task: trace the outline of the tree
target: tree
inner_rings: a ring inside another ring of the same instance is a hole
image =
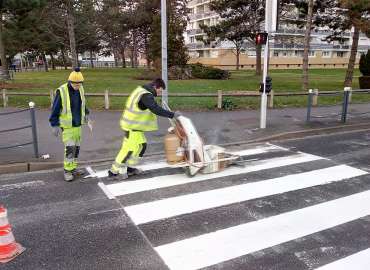
[[[75,26],[76,42],[77,52],[83,52],[88,51],[90,56],[90,64],[92,68],[94,67],[93,58],[93,53],[99,51],[101,47],[100,44],[100,37],[98,29],[97,17],[96,4],[96,0],[81,0],[79,5],[76,9],[76,21]]]
[[[329,40],[343,40],[342,36],[343,32],[353,30],[351,49],[348,65],[344,82],[344,86],[351,86],[358,47],[360,32],[368,33],[370,26],[370,2],[367,0],[355,0],[351,1],[345,0],[327,0],[330,4],[330,8],[326,9],[323,13],[318,15],[315,23],[320,26],[328,26],[335,32],[326,38]]]
[[[128,3],[127,1],[117,0],[104,0],[97,4],[98,10],[98,26],[101,32],[101,37],[104,44],[104,54],[109,55],[114,54],[116,60],[119,55],[122,60],[122,67],[126,67],[125,55],[129,40],[129,32],[131,25],[131,19],[128,15],[127,11],[129,10],[127,5]]]
[[[0,70],[0,78],[4,80],[10,79],[8,68],[8,60],[6,56],[9,51],[5,46],[6,42],[6,36],[7,26],[13,25],[14,26],[21,15],[22,16],[27,17],[30,11],[34,9],[39,8],[45,4],[45,0],[2,0],[0,3],[0,59],[1,63]],[[16,48],[18,40],[13,40],[15,46]],[[8,38],[8,44],[11,42]]]
[[[168,50],[168,66],[183,66],[188,62],[187,50],[184,43],[183,33],[185,30],[188,11],[186,5],[188,0],[175,0],[171,1],[167,1],[167,24],[168,32],[167,34],[168,42],[167,46]],[[150,32],[147,32],[148,42],[143,44],[147,50],[147,56],[151,62],[155,62],[155,68],[159,68],[159,66],[161,55],[161,29],[160,6],[160,0],[142,0],[137,10],[140,11],[141,18],[145,18],[144,21],[137,23],[142,27],[146,24]]]
[[[207,35],[204,42],[209,43],[218,39],[221,41],[226,40],[233,42],[235,46],[236,64],[237,69],[239,69],[240,55],[241,50],[246,41],[253,45],[255,44],[255,38],[257,33],[260,32],[262,22],[264,21],[265,6],[265,1],[261,0],[215,0],[210,3],[210,9],[220,15],[221,20],[216,26],[209,26],[205,25],[201,26]],[[261,75],[261,47],[257,45],[256,52],[256,74]]]
[[[369,31],[370,25],[370,2],[367,0],[354,0],[350,1],[346,0],[340,0],[340,6],[345,9],[346,9],[346,13],[348,21],[348,26],[352,26],[354,29],[353,39],[351,48],[351,52],[345,79],[344,84],[346,86],[352,86],[352,82],[354,69],[358,47],[360,32],[361,31],[365,32]]]

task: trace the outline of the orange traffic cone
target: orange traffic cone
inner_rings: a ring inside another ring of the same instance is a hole
[[[0,205],[0,263],[5,263],[10,261],[20,254],[26,249],[21,246],[21,245],[15,242],[15,239],[13,235],[12,230],[7,218],[7,211],[4,207]]]

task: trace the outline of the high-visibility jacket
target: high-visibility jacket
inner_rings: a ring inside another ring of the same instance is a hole
[[[125,109],[123,113],[120,121],[120,125],[123,130],[151,131],[154,131],[158,129],[157,116],[148,109],[142,110],[139,107],[139,102],[143,94],[151,94],[149,91],[140,86],[133,91],[126,102]]]
[[[64,84],[58,88],[60,94],[62,105],[62,111],[61,111],[59,119],[60,123],[60,127],[65,128],[71,128],[72,126],[72,118],[73,118],[71,110],[71,105],[69,93],[68,88],[68,83]],[[82,87],[82,84],[79,89],[81,100],[81,125],[85,123],[85,110],[86,104],[83,85]]]

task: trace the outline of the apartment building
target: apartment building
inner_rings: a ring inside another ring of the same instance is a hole
[[[234,46],[232,42],[228,41],[217,41],[205,46],[202,42],[197,41],[196,37],[205,35],[199,26],[203,24],[210,26],[217,24],[221,18],[218,15],[210,10],[209,5],[212,0],[193,0],[188,2],[188,7],[190,11],[188,24],[185,35],[185,41],[188,48],[191,63],[199,62],[204,64],[216,66],[226,69],[235,69],[236,57],[233,51]],[[279,30],[272,39],[270,45],[270,68],[301,68],[302,64],[304,29],[299,29],[296,25],[281,21],[280,23]],[[343,33],[341,42],[335,41],[329,43],[324,39],[333,32],[329,29],[320,29],[312,32],[311,37],[311,46],[309,54],[309,63],[311,67],[335,67],[342,68],[347,66],[352,42],[352,34],[350,31]],[[240,58],[240,69],[255,69],[255,64],[256,52],[253,44],[246,42],[243,48]],[[370,48],[370,39],[361,33],[359,44],[357,59]]]

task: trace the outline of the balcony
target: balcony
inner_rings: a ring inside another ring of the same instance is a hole
[[[205,3],[209,3],[211,1],[209,0],[193,0],[188,2],[188,7],[191,7]]]
[[[310,46],[310,50],[349,50],[351,46],[347,45],[338,45],[328,44],[322,43],[324,44],[311,44]],[[271,44],[271,47],[275,49],[295,49],[302,50],[304,49],[304,45],[302,44],[292,44],[278,43],[274,43],[276,44]]]
[[[211,17],[217,15],[217,14],[211,11],[208,11],[204,13],[190,14],[189,17],[190,21],[198,20]]]
[[[300,35],[304,36],[305,34],[305,30],[303,29],[279,29],[277,33],[276,33],[277,35],[281,34],[285,34],[290,35],[288,34],[295,35]],[[312,36],[328,36],[333,34],[333,31],[327,30],[313,30],[311,33]],[[344,37],[350,37],[351,35],[351,33],[347,32],[343,32],[342,35]]]
[[[186,31],[187,35],[197,35],[204,34],[203,30],[201,29],[191,29]]]

